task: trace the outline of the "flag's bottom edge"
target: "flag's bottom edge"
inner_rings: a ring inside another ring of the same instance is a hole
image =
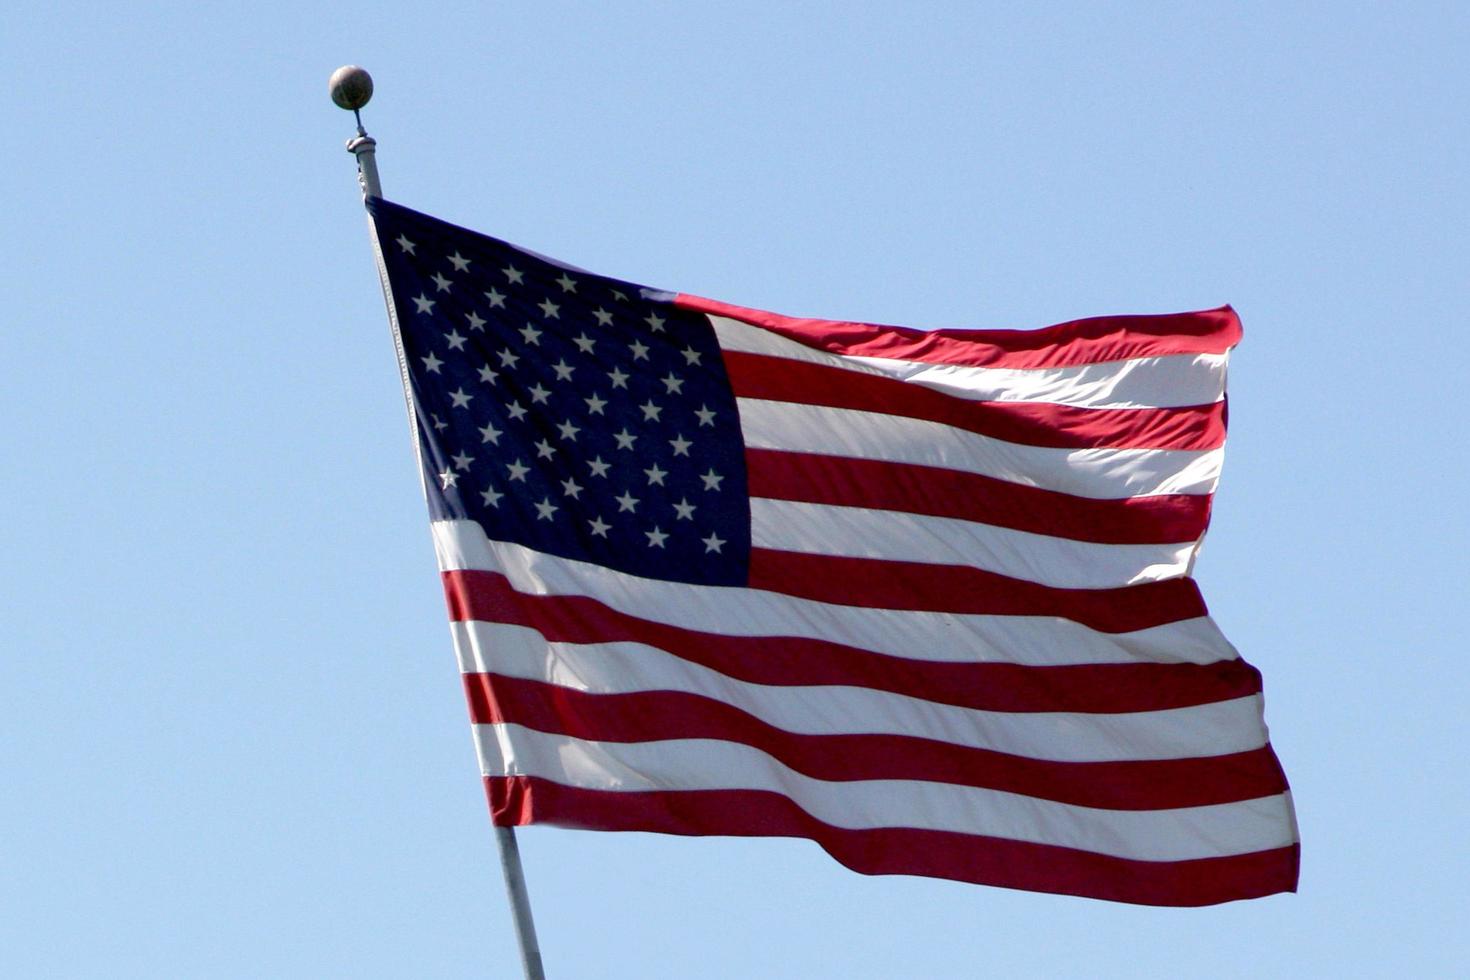
[[[1202,906],[1296,891],[1300,860],[1300,844],[1260,852],[1175,862],[1138,861],[1049,845],[941,831],[906,828],[845,830],[815,819],[787,798],[767,791],[725,790],[623,792],[575,788],[532,776],[491,777],[484,778],[493,823],[498,826],[545,824],[578,829],[651,832],[690,836],[792,837],[812,840],[847,868],[868,875],[901,874],[935,877],[986,885],[1155,906]]]

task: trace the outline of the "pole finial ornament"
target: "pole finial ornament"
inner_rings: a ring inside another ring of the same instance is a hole
[[[347,149],[355,155],[359,165],[359,181],[365,195],[372,197],[381,197],[381,191],[375,161],[375,140],[367,134],[362,124],[359,110],[369,102],[373,94],[373,83],[370,74],[364,69],[355,65],[346,65],[333,72],[329,80],[329,92],[333,102],[341,108],[353,111],[357,126],[357,136],[347,142]]]
[[[356,112],[369,102],[373,94],[373,82],[369,73],[364,69],[355,65],[346,65],[333,72],[329,80],[329,90],[333,102],[341,108]]]

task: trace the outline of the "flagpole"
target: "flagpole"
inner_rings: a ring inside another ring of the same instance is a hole
[[[364,197],[382,197],[381,186],[375,158],[376,141],[366,133],[361,121],[360,109],[368,103],[374,91],[371,77],[363,68],[349,65],[335,70],[329,81],[329,91],[334,104],[354,112],[357,132],[346,144],[347,150],[355,155],[358,166],[358,181]],[[494,829],[500,856],[502,869],[520,950],[525,980],[546,980],[531,911],[519,850],[513,828],[496,825]],[[395,339],[397,343],[396,316],[379,257],[390,321],[395,323]],[[414,410],[410,401],[411,422]]]

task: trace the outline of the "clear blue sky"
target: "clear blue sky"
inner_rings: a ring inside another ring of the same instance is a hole
[[[379,89],[367,112],[389,198],[611,275],[785,312],[936,326],[1030,327],[1087,315],[1237,306],[1247,333],[1232,365],[1230,449],[1213,528],[1197,571],[1217,621],[1266,678],[1267,718],[1295,790],[1305,850],[1301,894],[1200,910],[1161,910],[845,871],[811,844],[524,830],[520,841],[552,977],[1443,976],[1467,970],[1467,507],[1466,307],[1470,307],[1469,8],[1463,4],[875,4],[148,4],[122,6],[23,4],[0,16],[5,371],[0,626],[0,972],[18,976],[516,976],[516,954],[452,654],[383,309],[345,139],[352,125],[326,98],[326,76],[343,62],[367,65]]]

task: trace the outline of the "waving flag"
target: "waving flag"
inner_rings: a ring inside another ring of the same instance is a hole
[[[1089,319],[1033,331],[927,331],[778,316],[593,275],[378,199],[369,199],[455,640],[493,822],[684,834],[807,837],[858,872],[914,874],[1146,904],[1195,906],[1295,889],[1299,854],[1291,797],[1263,723],[1260,678],[1217,630],[1189,573],[1207,523],[1224,447],[1226,356],[1241,334],[1233,311]]]

